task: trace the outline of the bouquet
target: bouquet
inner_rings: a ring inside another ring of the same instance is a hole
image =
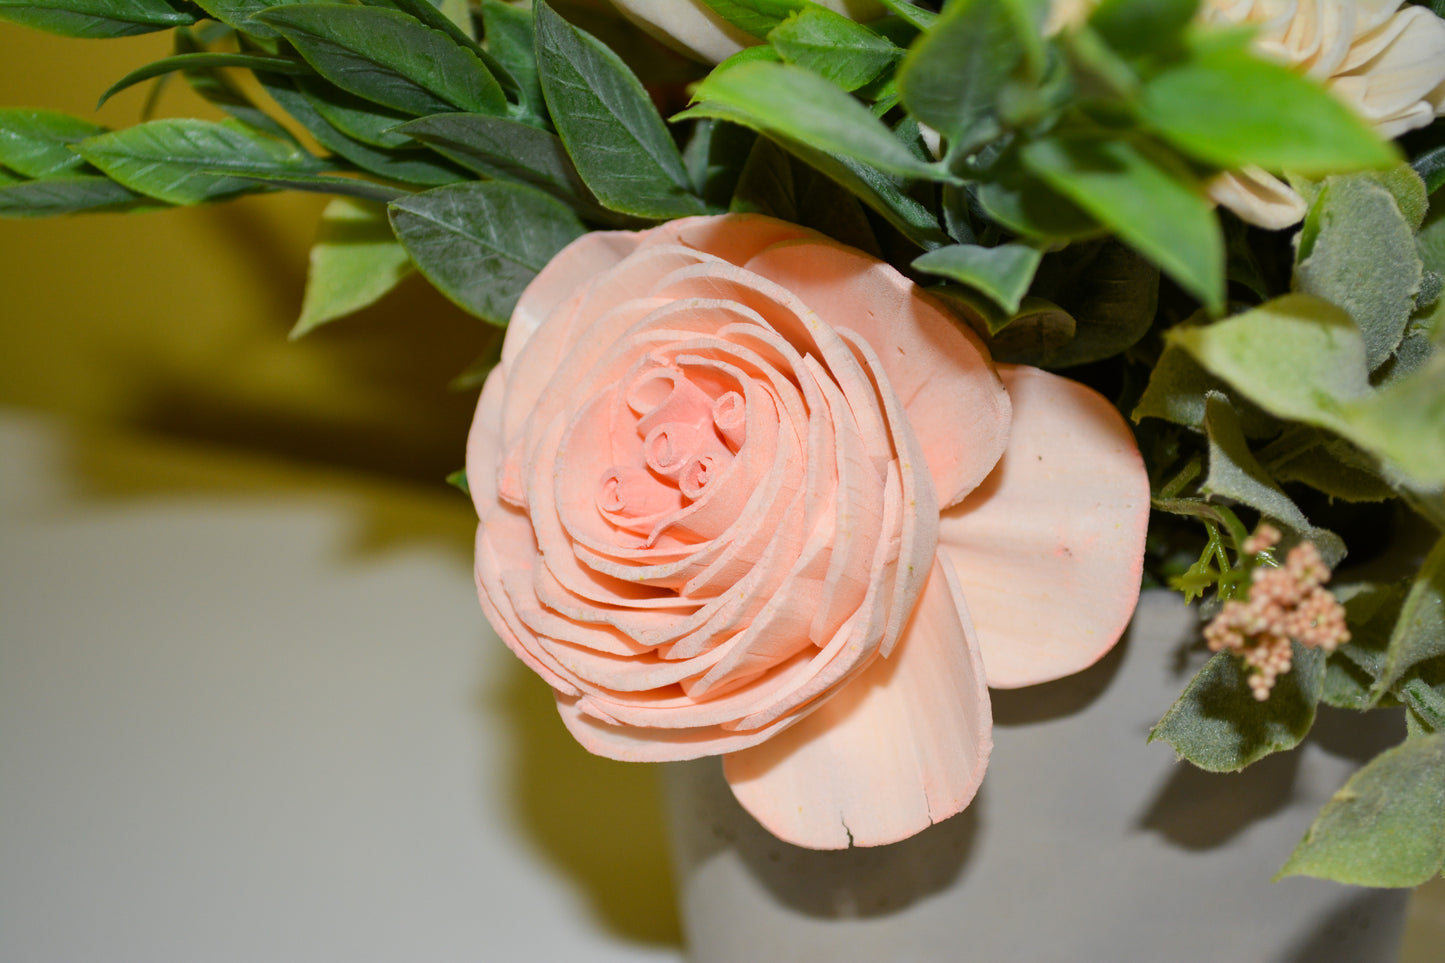
[[[1302,741],[1321,703],[1360,711],[1403,706],[1401,742],[1362,767],[1326,806],[1281,871],[1374,886],[1416,886],[1445,868],[1445,121],[1445,26],[1438,4],[1336,0],[704,0],[580,2],[165,0],[0,0],[0,17],[39,29],[90,39],[171,30],[175,53],[118,79],[105,96],[141,83],[186,82],[228,117],[160,119],[116,131],[42,107],[0,107],[0,214],[25,217],[209,203],[260,190],[330,194],[296,336],[381,299],[409,267],[505,338],[463,371],[462,383],[483,386],[458,483],[478,507],[477,580],[483,611],[505,643],[553,687],[564,725],[592,752],[638,762],[720,755],[735,796],[775,836],[818,849],[897,842],[966,808],[986,774],[991,744],[989,690],[1045,683],[1092,665],[1119,640],[1143,586],[1170,586],[1198,604],[1209,659],[1150,734],[1202,769],[1232,772]]]

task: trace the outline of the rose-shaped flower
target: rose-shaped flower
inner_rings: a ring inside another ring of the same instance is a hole
[[[1149,489],[1132,436],[1116,411],[1090,389],[1035,369],[993,365],[977,340],[889,265],[803,228],[760,216],[730,215],[677,220],[647,231],[589,233],[561,252],[527,288],[514,311],[499,364],[483,390],[468,446],[467,471],[479,515],[476,572],[483,608],[502,639],[554,688],[562,719],[586,749],[622,760],[663,761],[726,753],[726,774],[740,801],[776,836],[818,849],[900,840],[966,807],[981,780],[992,742],[987,684],[1024,686],[1091,665],[1117,640],[1137,601]]]
[[[1233,26],[1248,25],[1257,29],[1253,42],[1256,51],[1318,81],[1388,139],[1429,124],[1445,111],[1445,21],[1421,5],[1401,8],[1401,0],[1203,0],[1198,16],[1202,22]],[[1298,193],[1281,179],[1260,168],[1252,167],[1217,176],[1207,187],[1211,197],[1249,223],[1272,229],[1287,228],[1303,219],[1308,207]],[[1044,30],[1049,33],[1084,22],[1099,0],[1054,0]]]
[[[613,4],[627,17],[661,42],[695,59],[708,63],[718,63],[747,46],[758,44],[757,39],[729,23],[701,0],[612,0]],[[865,21],[883,16],[888,11],[876,0],[813,0],[818,4],[856,20]]]

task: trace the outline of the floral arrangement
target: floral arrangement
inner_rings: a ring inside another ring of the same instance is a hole
[[[1445,121],[1445,26],[1438,4],[1339,0],[620,0],[602,2],[159,0],[0,0],[0,18],[67,35],[100,38],[172,30],[175,54],[121,77],[108,92],[181,78],[228,117],[150,120],[120,131],[41,108],[0,107],[0,213],[20,217],[212,202],[250,191],[288,189],[330,193],[296,335],[380,299],[412,265],[468,313],[507,330],[499,352],[467,368],[481,395],[459,482],[479,511],[476,570],[481,606],[502,640],[554,689],[562,721],[588,750],[622,760],[663,761],[718,754],[737,799],[778,837],[813,849],[893,843],[965,808],[985,776],[992,739],[988,688],[1033,686],[1089,667],[1120,639],[1143,585],[1171,585],[1199,604],[1210,657],[1151,734],[1203,769],[1229,772],[1300,743],[1321,704],[1357,710],[1404,706],[1401,742],[1364,766],[1327,805],[1281,871],[1384,887],[1418,885],[1445,868]]]

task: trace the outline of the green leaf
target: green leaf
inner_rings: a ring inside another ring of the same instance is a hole
[[[253,18],[279,31],[321,75],[352,94],[404,112],[419,115],[456,109],[488,113],[504,113],[507,107],[504,91],[473,50],[459,44],[447,33],[425,26],[409,15],[394,10],[341,4],[306,4],[268,8]]]
[[[810,71],[792,65],[755,61],[711,73],[693,93],[696,105],[674,119],[712,117],[730,120],[766,133],[777,133],[827,153],[848,157],[888,173],[934,180],[953,179],[941,166],[919,159],[879,120],[852,96]]]
[[[1033,279],[1043,254],[1035,247],[1019,244],[1003,244],[990,248],[972,244],[959,244],[930,251],[911,262],[914,269],[956,280],[981,291],[1010,313],[1016,312]]]
[[[989,180],[976,185],[974,197],[986,215],[1013,233],[1041,241],[1069,241],[1093,237],[1105,232],[1099,222],[1068,198],[1037,177],[1022,169],[1017,160],[1018,151],[1010,148],[988,172]]]
[[[1423,490],[1438,490],[1445,485],[1445,352],[1437,351],[1413,372],[1380,388],[1369,397],[1343,405],[1344,429],[1336,429],[1361,447],[1390,461],[1414,486]]]
[[[911,0],[880,0],[883,6],[901,19],[919,30],[927,30],[935,24],[938,18],[937,14],[914,5]]]
[[[298,173],[290,174],[246,173],[217,170],[205,172],[255,182],[257,186],[349,197],[385,204],[411,192],[356,177]]]
[[[1404,598],[1404,590],[1399,585],[1364,585],[1335,587],[1334,592],[1345,608],[1350,641],[1338,649],[1327,665],[1323,701],[1338,708],[1365,710],[1374,706],[1370,693],[1382,669],[1389,637]]]
[[[195,22],[195,16],[162,0],[0,0],[0,19],[35,29],[66,36],[90,39],[123,37],[186,25]]]
[[[1429,659],[1445,654],[1445,538],[1441,538],[1430,552],[1410,588],[1390,638],[1383,668],[1371,698],[1376,701],[1413,668]]]
[[[406,251],[394,235],[384,205],[360,200],[338,199],[329,204],[322,215],[316,240],[310,252],[310,264],[300,317],[290,333],[292,339],[299,338],[323,324],[369,306],[391,290],[412,271],[412,263]]]
[[[1003,131],[996,118],[999,97],[1023,62],[1041,60],[1041,38],[1022,5],[1012,0],[956,0],[945,9],[931,29],[914,44],[899,70],[899,86],[903,102],[914,116],[941,133],[950,143],[950,153],[968,154]]]
[[[460,469],[447,475],[445,481],[466,495],[470,495],[470,490],[466,474],[465,469]]]
[[[1294,503],[1274,481],[1249,449],[1237,415],[1224,394],[1210,392],[1206,397],[1204,425],[1208,439],[1208,474],[1203,483],[1203,490],[1211,495],[1225,497],[1252,508],[1277,521],[1293,532],[1314,542],[1328,566],[1335,567],[1345,555],[1345,544],[1332,532],[1314,527]]]
[[[385,150],[414,146],[406,136],[393,129],[413,118],[410,114],[383,106],[351,93],[323,79],[316,77],[297,77],[293,84],[308,100],[312,108],[324,118],[332,127],[352,140]]]
[[[29,178],[41,178],[76,168],[83,164],[83,159],[71,149],[70,145],[105,132],[105,127],[55,111],[30,108],[0,108],[0,164]]]
[[[284,0],[280,4],[269,0],[192,0],[212,18],[233,28],[263,39],[271,40],[281,35],[260,21],[250,19],[255,15],[274,6],[310,3],[333,3],[337,0]]]
[[[783,148],[764,137],[758,137],[744,165],[730,204],[730,211],[763,214],[815,229],[840,242],[881,257],[877,240],[859,201],[837,182],[792,156]]]
[[[1274,170],[1287,169],[1307,174],[1322,174],[1362,168],[1385,167],[1399,161],[1395,150],[1371,130],[1367,123],[1322,87],[1282,65],[1262,60],[1241,46],[1219,46],[1146,80],[1141,90],[1141,113],[1143,121],[1186,153],[1226,170],[1255,165]]]
[[[1427,194],[1433,194],[1445,180],[1445,146],[1439,146],[1422,154],[1413,161],[1411,166],[1423,181],[1425,185]]]
[[[1349,442],[1308,426],[1297,424],[1260,452],[1261,458],[1279,484],[1297,482],[1311,486],[1332,498],[1352,502],[1376,502],[1396,497],[1396,493],[1390,484],[1381,477],[1378,463]],[[1279,444],[1291,449],[1278,456],[1274,451]]]
[[[146,206],[154,206],[154,202],[103,176],[68,173],[62,173],[41,179],[22,181],[0,186],[0,217],[22,218],[55,216],[86,211],[125,210]]]
[[[936,218],[928,209],[904,192],[898,179],[851,158],[830,154],[784,138],[779,138],[779,142],[805,163],[822,172],[843,186],[873,210],[911,242],[925,250],[948,243],[948,238],[939,227]]]
[[[500,182],[482,182],[447,186],[398,200],[390,208],[393,229],[422,274],[446,296],[473,315],[496,325],[505,325],[523,289],[560,250],[586,230],[565,205],[530,186]]]
[[[739,125],[707,119],[695,124],[683,153],[684,164],[695,191],[710,207],[724,208],[728,206],[750,156],[760,139],[756,132]]]
[[[1445,862],[1445,732],[1416,737],[1384,752],[1354,774],[1326,805],[1277,876],[1313,876],[1361,886],[1402,887],[1419,885],[1440,874]]]
[[[87,161],[127,188],[175,204],[193,204],[255,189],[256,183],[216,172],[227,171],[243,174],[279,175],[317,173],[327,165],[293,144],[253,131],[233,120],[215,122],[182,118],[158,120],[87,139],[76,147]]]
[[[1301,258],[1295,270],[1295,290],[1314,295],[1347,310],[1363,334],[1368,368],[1375,369],[1388,359],[1400,343],[1422,282],[1423,266],[1416,249],[1414,233],[1389,190],[1362,177],[1330,177],[1311,208],[1301,234]]]
[[[287,77],[261,78],[268,94],[311,133],[322,146],[358,169],[392,181],[423,186],[439,186],[468,179],[466,172],[430,152],[412,149],[398,150],[378,149],[346,136],[327,121],[317,110],[312,99],[302,94]],[[338,88],[332,88],[339,94],[345,95]]]
[[[891,64],[903,56],[903,50],[857,22],[823,7],[811,6],[801,10],[769,33],[767,39],[785,61],[816,73],[841,88],[852,91],[874,80]]]
[[[532,115],[538,118],[547,116],[536,60],[532,12],[528,8],[496,0],[482,0],[481,9],[484,27],[484,38],[486,49],[517,82],[519,98]]]
[[[588,35],[570,25],[543,3],[534,8],[538,67],[545,98],[562,141],[587,186],[608,209],[647,218],[670,218],[702,213],[706,208],[691,192],[691,185],[675,142],[642,85],[615,53]]]
[[[807,6],[806,0],[702,0],[717,14],[730,24],[759,39],[765,39],[767,34],[789,16]]]
[[[434,115],[416,120],[397,128],[399,132],[431,146],[460,165],[490,178],[521,181],[540,188],[572,206],[595,210],[598,205],[578,174],[561,141],[549,132],[513,121],[484,115],[459,113]]]
[[[1108,227],[1214,311],[1223,308],[1223,237],[1211,205],[1198,186],[1185,174],[1160,167],[1127,141],[1074,136],[1057,136],[1025,144],[1020,154],[1026,167]]]
[[[1127,57],[1136,57],[1172,47],[1178,43],[1187,27],[1191,24],[1200,5],[1200,0],[1103,0],[1089,17],[1088,26],[1115,51]]]
[[[183,76],[191,88],[202,98],[243,123],[277,137],[294,140],[295,136],[255,103],[247,92],[221,68],[194,68],[183,71]],[[189,28],[178,28],[174,33],[174,48],[177,54],[192,54],[209,52],[200,38]]]
[[[221,68],[226,67],[264,71],[275,73],[304,75],[311,73],[310,67],[287,58],[265,55],[197,52],[174,55],[152,63],[132,71],[114,84],[101,95],[97,106],[102,105],[117,93],[146,80],[176,71]]]
[[[1167,740],[1181,756],[1204,770],[1215,772],[1234,772],[1267,755],[1296,747],[1312,726],[1323,688],[1325,653],[1292,642],[1293,669],[1278,677],[1267,701],[1257,701],[1245,681],[1246,674],[1239,659],[1227,652],[1216,653],[1188,684],[1182,696],[1151,731],[1148,741]]]
[[[1054,306],[1054,313],[1069,316],[1069,337],[1061,343],[1037,342],[1026,351],[1018,338],[1017,319],[1010,322],[1007,343],[997,342],[996,358],[1054,369],[1070,367],[1110,358],[1130,348],[1147,334],[1156,314],[1160,271],[1132,250],[1113,238],[1077,242],[1044,257],[1034,278],[1032,290],[1038,297]]]

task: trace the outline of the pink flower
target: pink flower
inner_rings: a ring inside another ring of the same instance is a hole
[[[728,215],[677,220],[641,233],[590,233],[561,252],[523,293],[510,323],[501,363],[485,384],[468,445],[467,472],[480,518],[475,569],[483,608],[503,641],[554,688],[563,722],[589,751],[621,760],[668,761],[724,753],[726,775],[741,803],[779,838],[816,849],[895,842],[965,808],[980,783],[992,745],[988,685],[1019,687],[1084,669],[1116,643],[1137,601],[1149,492],[1138,451],[1120,415],[1091,389],[1033,368],[993,365],[979,341],[889,265],[804,228],[760,216]]]

